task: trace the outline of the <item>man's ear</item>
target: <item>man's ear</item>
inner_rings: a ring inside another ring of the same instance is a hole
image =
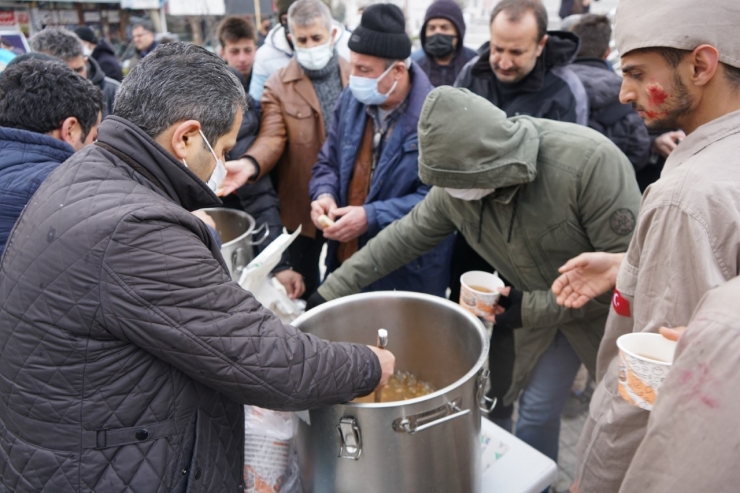
[[[719,56],[718,51],[715,47],[705,44],[695,48],[691,54],[690,59],[692,66],[692,70],[691,79],[696,86],[703,86],[710,82],[716,74],[719,63]]]
[[[293,38],[292,33],[288,33],[287,36],[287,37],[291,43],[295,43],[294,42]]]
[[[200,145],[196,136],[200,135],[201,124],[196,120],[187,120],[179,124],[172,133],[171,144],[174,156],[179,160],[181,160],[188,157],[192,151],[194,145]]]
[[[76,117],[70,116],[63,121],[61,126],[59,129],[59,139],[74,147],[79,143],[81,132],[81,127]]]
[[[537,56],[541,55],[548,40],[549,39],[549,35],[545,34],[542,39],[538,42],[537,51]]]
[[[604,60],[607,60],[609,56],[612,52],[612,50],[609,46],[602,55],[602,57],[600,57]]]

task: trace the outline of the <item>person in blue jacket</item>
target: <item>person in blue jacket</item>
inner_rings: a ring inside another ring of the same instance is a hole
[[[48,175],[75,152],[93,141],[96,137],[103,105],[103,94],[86,78],[76,73],[61,61],[44,55],[21,55],[9,65],[0,77],[0,256],[4,250],[11,231],[24,208],[38,188]]]
[[[353,33],[349,40],[351,73],[348,89],[342,93],[336,107],[329,134],[313,169],[309,189],[312,200],[312,220],[329,241],[326,262],[327,272],[331,272],[389,224],[407,214],[427,194],[429,187],[422,184],[418,176],[418,148],[417,125],[423,102],[433,87],[418,65],[410,61],[411,42],[406,33],[404,16],[399,8],[391,4],[373,4],[364,11],[360,25]],[[452,241],[451,237],[431,252],[402,267],[367,287],[367,291],[390,290],[406,290],[444,296],[449,274],[448,265]]]

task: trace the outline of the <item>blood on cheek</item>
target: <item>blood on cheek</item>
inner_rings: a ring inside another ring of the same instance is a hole
[[[652,82],[647,85],[646,89],[648,94],[648,103],[651,108],[645,111],[646,115],[650,118],[654,118],[666,113],[666,111],[660,111],[660,107],[664,105],[669,97],[662,86],[662,85],[656,82]]]

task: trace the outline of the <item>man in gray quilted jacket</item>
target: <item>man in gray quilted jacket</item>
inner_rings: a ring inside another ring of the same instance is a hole
[[[100,125],[97,143],[78,153],[53,172],[30,201],[9,240],[0,267],[0,492],[124,491],[135,492],[243,492],[243,404],[283,410],[296,410],[343,402],[371,392],[393,372],[393,356],[388,352],[357,344],[329,343],[285,325],[230,279],[223,260],[205,225],[189,211],[221,205],[212,189],[217,187],[222,156],[234,145],[245,105],[244,90],[222,61],[198,46],[178,43],[162,46],[141,61],[126,78],[117,96],[114,114]]]

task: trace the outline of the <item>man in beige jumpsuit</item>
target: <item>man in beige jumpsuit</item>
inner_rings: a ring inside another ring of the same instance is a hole
[[[583,493],[651,491],[630,472],[630,486],[621,483],[644,436],[650,413],[628,404],[617,394],[617,337],[628,332],[657,332],[659,328],[685,326],[705,293],[740,274],[740,44],[735,31],[740,22],[740,3],[723,0],[709,0],[698,3],[692,0],[622,0],[617,11],[615,34],[625,76],[620,97],[623,103],[632,103],[651,129],[683,128],[688,135],[668,158],[660,180],[645,191],[633,239],[620,267],[605,335],[599,350],[596,378],[599,383],[592,400],[589,417],[579,443],[580,461],[575,489]],[[712,448],[710,441],[698,446]],[[695,464],[684,463],[681,467],[692,468]]]

